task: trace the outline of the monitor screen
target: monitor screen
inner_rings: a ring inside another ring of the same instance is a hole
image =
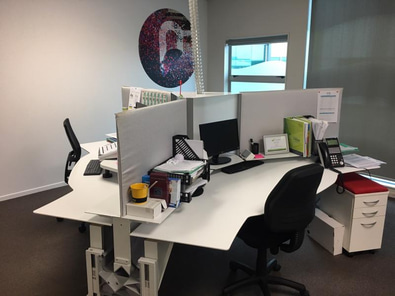
[[[237,119],[231,119],[227,120],[214,122],[202,124],[199,125],[200,134],[200,138],[204,143],[204,149],[206,150],[209,157],[212,157],[210,161],[211,164],[221,164],[225,163],[230,162],[230,157],[219,157],[220,154],[240,149],[239,148],[239,144],[238,125]]]

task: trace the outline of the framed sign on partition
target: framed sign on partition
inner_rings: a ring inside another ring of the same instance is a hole
[[[286,134],[278,134],[276,135],[269,135],[263,136],[264,152],[265,155],[270,155],[274,154],[287,153],[289,152],[288,135]]]

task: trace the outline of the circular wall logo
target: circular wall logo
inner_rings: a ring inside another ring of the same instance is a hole
[[[170,9],[160,9],[151,14],[144,23],[140,32],[139,41],[139,53],[141,62],[144,69],[148,76],[156,83],[161,86],[169,88],[176,87],[184,83],[190,78],[193,73],[193,59],[190,23],[186,17],[177,11]]]

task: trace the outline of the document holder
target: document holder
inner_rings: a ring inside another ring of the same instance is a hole
[[[210,169],[209,162],[205,160],[200,159],[197,155],[191,148],[185,140],[189,138],[185,135],[177,135],[173,136],[173,156],[180,154],[184,156],[184,159],[189,160],[193,160],[204,161],[205,165],[204,170],[201,175],[202,178],[208,181],[210,180]]]
[[[196,160],[203,161],[198,156],[188,144],[185,140],[190,139],[185,135],[174,135],[173,138],[173,156],[179,154],[183,155],[185,160]],[[183,182],[181,177],[182,182],[181,191],[181,202],[191,202],[193,193],[185,192],[186,185],[191,185],[194,181],[200,177],[208,182],[210,181],[210,166],[208,161],[204,160],[205,164],[203,170],[199,176],[188,182]],[[187,178],[189,177],[183,176]]]
[[[185,140],[189,138],[185,135],[175,135],[172,139],[172,147],[173,157],[178,154],[182,154],[185,160],[190,160],[203,161],[204,165],[196,175],[196,173],[192,175],[189,173],[167,173],[169,178],[175,178],[181,180],[181,194],[180,198],[181,202],[190,202],[194,193],[186,192],[187,187],[193,184],[193,182],[200,178],[209,181],[210,177],[210,167],[208,161],[200,159],[196,154],[191,148]],[[195,197],[198,191],[195,191]],[[153,171],[151,170],[149,174]]]

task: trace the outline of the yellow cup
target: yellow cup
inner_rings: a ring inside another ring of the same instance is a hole
[[[148,189],[148,184],[144,183],[135,183],[131,185],[130,184],[130,188],[132,197],[132,201],[138,203],[142,203],[147,201]]]

